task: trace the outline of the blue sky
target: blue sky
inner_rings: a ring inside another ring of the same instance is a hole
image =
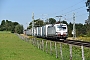
[[[32,19],[32,14],[34,11],[34,19],[38,19],[39,18],[45,20],[48,18],[52,18],[51,17],[56,19],[57,20],[60,18],[55,17],[58,16],[62,15],[63,17],[62,16],[61,20],[66,20],[69,24],[69,22],[73,22],[72,16],[73,18],[73,13],[75,13],[75,17],[76,23],[82,23],[84,24],[86,19],[87,19],[89,14],[88,13],[86,10],[87,9],[85,3],[87,0],[0,0],[0,23],[3,19],[6,20],[6,19],[14,22],[14,21],[18,22],[24,26],[26,29],[26,25],[27,27],[30,21],[31,23]]]

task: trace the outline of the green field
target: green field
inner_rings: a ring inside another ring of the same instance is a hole
[[[90,42],[90,37],[76,37],[75,41],[76,40],[85,41]],[[68,37],[67,39],[73,40],[73,37]]]
[[[78,40],[81,40],[85,41],[90,42],[90,37],[77,37]]]
[[[17,38],[19,37],[14,34],[8,33],[0,33],[0,60],[60,60],[55,58],[56,57],[51,56],[48,54],[47,54],[44,52],[38,49],[32,45],[24,41],[19,38]]]
[[[72,60],[82,60],[82,51],[81,46],[73,45],[72,46]],[[62,50],[63,60],[69,60],[70,60],[70,51],[69,44],[62,43]],[[85,60],[90,60],[90,48],[84,47],[84,52]],[[52,41],[52,56],[56,57],[55,54],[56,56],[55,46],[55,42]],[[61,59],[62,60],[61,58],[60,51],[60,42],[57,42],[57,47],[58,55],[58,59]],[[48,50],[49,55],[51,53],[50,50],[50,41],[47,41],[48,43],[48,47],[47,45],[48,48],[47,47]],[[46,41],[46,40],[39,38],[35,39],[37,40],[41,41],[39,40],[44,40],[44,44],[45,46],[46,45]],[[45,49],[47,49],[45,47],[44,45],[44,50]]]
[[[42,51],[43,50],[40,50],[36,47],[35,47],[30,43],[24,41],[20,39],[17,35],[9,33],[10,32],[0,32],[0,60],[60,60],[61,59],[60,56],[59,50],[60,51],[59,43],[57,44],[58,54],[59,58],[55,58],[55,54],[56,56],[55,51],[54,42],[52,42],[52,48],[53,50],[52,51],[53,55],[50,55],[50,43],[49,45],[50,41],[48,41],[48,55],[47,53]],[[82,60],[82,58],[81,53],[82,55],[81,51],[81,47],[79,46],[80,47],[76,46],[73,46],[72,52],[73,54],[72,53],[73,57],[73,60]],[[70,59],[69,46],[68,44],[62,44],[63,59],[65,60],[69,60]],[[84,46],[85,60],[90,60],[90,48],[85,48]],[[39,40],[43,40],[41,39],[36,39]],[[45,39],[44,43],[46,41]]]

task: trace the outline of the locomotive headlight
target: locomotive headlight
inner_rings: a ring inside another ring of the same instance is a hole
[[[67,35],[67,32],[62,33],[65,35]]]
[[[56,36],[58,33],[59,32],[56,32]]]
[[[56,35],[61,34],[60,32],[56,32]]]
[[[56,32],[56,36],[58,33],[59,32]]]

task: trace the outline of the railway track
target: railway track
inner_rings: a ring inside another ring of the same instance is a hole
[[[67,40],[62,39],[60,40],[56,39],[58,40],[54,39],[46,39],[52,41],[61,42],[74,45],[87,47],[90,48],[90,42],[83,41],[77,40],[71,40],[67,39]]]
[[[87,47],[90,48],[90,42],[83,41],[77,40],[72,40],[66,39],[68,40],[60,39],[62,40],[58,39],[60,40],[56,39],[58,40],[54,39],[45,39],[47,40],[59,42],[61,42],[74,45]]]
[[[86,41],[80,41],[80,40],[69,40],[68,38],[67,40],[56,40],[56,39],[49,39],[49,40],[51,40],[51,41],[63,42],[63,43],[72,44],[72,45],[82,46],[82,45],[86,47],[89,47],[90,48],[90,42],[86,42]],[[48,39],[47,39],[48,40]]]
[[[74,45],[81,46],[83,45],[85,47],[89,47],[90,49],[90,42],[83,41],[75,40],[58,40],[56,41],[66,43]]]

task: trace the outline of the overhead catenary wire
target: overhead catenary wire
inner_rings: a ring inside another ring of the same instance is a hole
[[[82,6],[78,8],[77,8],[65,13],[61,14],[63,16],[70,15],[70,13],[73,14],[70,12],[74,12],[81,9],[85,7],[86,6]],[[78,13],[80,12],[75,12]]]
[[[79,13],[79,11],[77,11],[85,7],[86,5],[73,9],[72,9],[73,8],[76,6],[80,4],[83,2],[85,3],[85,0],[82,0],[77,3],[75,3],[75,4],[62,10],[61,10],[61,13],[63,11],[69,10],[69,11],[59,14],[66,18],[65,18],[67,20],[67,19],[72,19],[71,15],[70,18],[67,17],[67,15],[70,15],[71,14],[72,15],[74,11],[75,13]],[[47,17],[49,18],[52,15],[54,14],[54,15],[57,15],[57,12],[56,13],[51,13],[50,15],[49,13],[44,13],[44,14],[48,14],[48,16],[46,17],[45,18],[44,17],[41,17],[41,19],[44,18],[45,21],[47,19]],[[83,16],[83,14],[80,15],[80,16]],[[78,17],[79,15],[75,17]],[[57,18],[54,16],[54,18]],[[84,14],[86,15],[87,13]],[[80,11],[81,12],[82,10]],[[71,10],[70,10],[71,9]],[[49,17],[48,16],[49,16]],[[53,17],[53,16],[52,16]]]
[[[75,15],[76,18],[87,14],[89,13],[84,13],[76,16]],[[72,17],[68,18],[65,20],[70,20],[74,18]]]
[[[73,14],[70,12],[74,12],[81,9],[85,7],[86,6],[82,6],[78,8],[77,8],[65,13],[61,14],[63,17],[69,15],[71,14],[69,13]],[[79,11],[77,12],[75,13],[79,13]],[[55,16],[54,18],[56,18]],[[80,12],[81,12],[82,11],[80,11]]]
[[[77,8],[65,13],[64,13],[60,15],[65,15],[77,10],[78,10],[85,7],[86,6],[82,6],[82,7]]]
[[[75,6],[76,6],[81,3],[85,1],[86,0],[82,0],[76,3],[71,6],[61,10],[61,11],[49,14],[50,13],[42,13],[44,14],[48,14],[48,16],[53,15],[55,15],[60,12],[65,11],[68,9],[70,9],[74,7]],[[70,10],[72,11],[76,10],[74,9],[75,10]],[[81,7],[77,8],[78,9]],[[39,15],[34,15],[37,16]],[[64,14],[63,12],[62,14]],[[70,12],[70,11],[69,10],[69,12]],[[66,13],[67,13],[67,12],[66,11]],[[41,16],[41,15],[40,14],[40,16]]]
[[[77,5],[85,1],[86,0],[81,0],[81,1],[67,8],[61,10],[61,11],[54,13],[48,15],[56,15],[56,14],[67,10],[72,8]],[[83,6],[78,8],[77,9],[83,8],[81,7],[85,7]],[[75,8],[74,10],[76,10]],[[73,11],[72,9],[71,11]],[[62,14],[64,14],[63,12]],[[70,11],[69,10],[69,12],[70,12]],[[66,13],[67,13],[67,12],[66,11]]]

